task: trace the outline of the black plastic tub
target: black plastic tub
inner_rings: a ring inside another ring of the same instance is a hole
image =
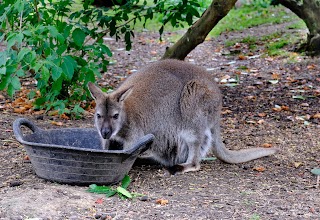
[[[55,182],[80,185],[88,185],[93,183],[102,185],[111,185],[119,182],[130,170],[138,155],[148,149],[154,138],[153,134],[148,134],[136,142],[130,149],[122,150],[103,150],[101,146],[99,135],[95,128],[76,128],[54,129],[43,130],[30,121],[24,118],[19,118],[13,122],[13,129],[16,139],[24,146],[34,168],[36,174],[40,177]],[[22,125],[31,130],[31,132],[23,132],[29,134],[23,134]]]

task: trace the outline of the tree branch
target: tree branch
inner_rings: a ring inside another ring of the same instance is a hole
[[[237,0],[213,0],[209,7],[202,15],[187,31],[172,47],[168,47],[165,53],[161,59],[167,59],[171,58],[183,60],[195,47],[203,42],[209,33],[222,18],[225,17],[235,4]]]

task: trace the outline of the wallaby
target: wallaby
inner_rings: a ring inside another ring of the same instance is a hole
[[[109,94],[102,92],[100,88],[92,83],[87,84],[92,96],[96,100],[95,123],[103,141],[107,145],[107,140],[121,143],[124,149],[129,147],[142,136],[151,133],[155,135],[155,139],[148,151],[152,158],[167,167],[171,174],[200,170],[200,162],[211,149],[216,157],[227,163],[240,163],[277,153],[277,148],[255,148],[233,151],[227,149],[222,141],[220,133],[220,118],[222,103],[222,98],[218,86],[215,82],[213,76],[204,69],[183,61],[173,60],[161,60],[145,67],[128,77],[119,88]]]

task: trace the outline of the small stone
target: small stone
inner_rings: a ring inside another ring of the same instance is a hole
[[[148,196],[143,196],[139,198],[141,202],[142,201],[148,201],[149,200]]]
[[[107,214],[101,214],[100,220],[102,220],[111,219],[108,217],[111,217]]]
[[[170,192],[166,195],[171,196],[175,195],[171,192]]]
[[[242,169],[247,170],[251,169],[250,168],[250,166],[246,165],[242,165]]]
[[[273,210],[267,210],[267,214],[274,214],[276,212]]]
[[[42,185],[36,185],[32,188],[36,190],[44,189],[44,186]]]
[[[36,115],[36,120],[44,120],[44,116],[42,115],[38,115],[37,117]]]
[[[11,187],[15,187],[19,186],[23,184],[23,182],[19,181],[13,181],[9,183],[10,188]]]

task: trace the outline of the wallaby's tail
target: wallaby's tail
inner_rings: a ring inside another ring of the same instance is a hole
[[[224,144],[223,144],[218,147],[214,147],[214,153],[218,159],[219,159],[227,163],[231,163],[233,164],[237,163],[241,163],[249,161],[274,154],[274,153],[278,152],[278,149],[274,148],[256,148],[244,149],[236,151],[229,150],[225,148]]]
[[[213,152],[217,158],[227,163],[235,164],[236,163],[241,163],[249,161],[263,157],[271,155],[279,151],[277,148],[254,148],[238,150],[231,150],[227,149],[221,139],[220,130],[220,126],[216,126],[211,129],[213,136]]]

